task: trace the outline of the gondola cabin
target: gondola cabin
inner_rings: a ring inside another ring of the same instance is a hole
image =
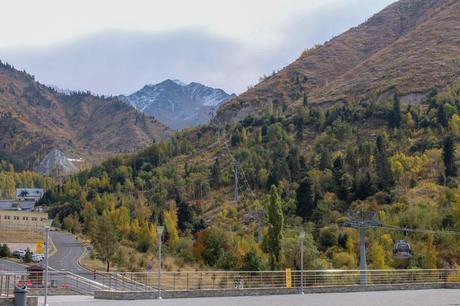
[[[398,259],[407,259],[411,257],[412,253],[411,247],[410,246],[407,242],[403,240],[399,240],[395,245],[394,250],[395,257]]]

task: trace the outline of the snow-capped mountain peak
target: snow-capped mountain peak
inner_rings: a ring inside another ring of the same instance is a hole
[[[154,116],[160,121],[174,129],[181,129],[209,122],[211,112],[219,105],[234,96],[227,94],[224,90],[210,87],[204,85],[196,82],[192,82],[188,84],[176,79],[174,80],[168,79],[157,84],[150,84],[145,86],[140,90],[128,96],[120,96],[123,100],[127,101],[137,109]]]

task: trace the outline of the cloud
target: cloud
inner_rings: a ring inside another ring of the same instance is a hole
[[[299,11],[291,16],[288,21],[279,26],[269,37],[261,37],[250,42],[238,40],[232,36],[224,36],[213,33],[209,28],[199,27],[158,32],[147,32],[120,30],[104,31],[72,41],[36,48],[0,50],[0,58],[35,75],[39,81],[65,89],[89,90],[101,94],[129,94],[149,83],[157,83],[167,78],[180,79],[186,82],[196,81],[232,92],[240,93],[250,85],[254,85],[263,74],[268,74],[290,63],[301,54],[304,49],[325,41],[359,23],[388,4],[392,0],[349,0],[346,4],[342,1],[335,3],[330,1],[314,10]]]

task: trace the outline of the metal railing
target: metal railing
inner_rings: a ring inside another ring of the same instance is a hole
[[[301,271],[292,271],[287,276],[286,271],[191,271],[187,272],[161,272],[161,289],[165,291],[210,290],[221,289],[225,290],[232,289],[264,289],[293,287],[300,288],[301,284]],[[442,269],[411,269],[409,270],[366,270],[368,281],[368,286],[379,285],[426,283],[460,283],[460,270]],[[114,290],[123,291],[148,291],[157,289],[157,272],[120,272],[118,273],[97,273],[97,281]],[[360,286],[360,278],[362,271],[358,270],[307,270],[303,272],[303,287],[347,286]]]
[[[161,272],[161,290],[166,291],[226,290],[239,289],[255,289],[300,288],[301,284],[301,271],[296,270],[289,273],[285,271],[205,271]],[[48,288],[57,288],[70,289],[79,294],[92,295],[97,290],[120,291],[155,291],[157,287],[157,272],[122,272],[75,274],[64,271],[50,271]],[[438,269],[434,270],[418,269],[410,269],[408,270],[366,270],[368,281],[367,286],[383,285],[460,283],[460,270],[452,269]],[[304,288],[317,287],[360,286],[361,270],[304,270],[303,275]],[[0,294],[5,295],[11,294],[15,285],[23,286],[25,285],[31,288],[44,288],[44,276],[39,274],[24,272],[5,272],[0,274]]]
[[[67,289],[72,290],[75,294],[92,295],[97,290],[112,290],[111,288],[105,285],[70,272],[64,271],[49,271],[48,289]],[[20,272],[0,272],[0,294],[8,296],[13,292],[15,286],[23,287],[26,286],[33,289],[41,289],[45,288],[45,280],[44,273],[38,272],[28,272],[22,271]]]

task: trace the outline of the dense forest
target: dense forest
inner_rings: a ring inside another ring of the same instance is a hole
[[[253,270],[285,268],[299,268],[300,251],[299,234],[302,228],[307,230],[305,269],[338,268],[358,268],[359,235],[355,229],[342,227],[350,211],[378,211],[376,220],[390,227],[431,230],[435,232],[413,232],[389,231],[384,228],[369,229],[366,233],[369,267],[375,269],[414,267],[427,268],[454,267],[459,261],[458,237],[449,233],[460,229],[460,190],[458,186],[456,144],[460,138],[460,84],[456,83],[442,91],[433,89],[424,103],[413,105],[401,103],[397,94],[387,100],[371,99],[357,103],[338,104],[327,108],[310,105],[307,93],[303,98],[303,104],[290,113],[277,104],[270,104],[261,118],[248,117],[236,124],[223,126],[214,124],[176,133],[171,139],[154,144],[135,155],[114,157],[97,166],[67,178],[64,182],[49,189],[40,203],[49,206],[56,225],[89,238],[95,248],[94,255],[109,266],[114,264],[117,269],[144,270],[155,253],[157,243],[156,224],[166,225],[166,254],[171,260],[165,262],[165,269],[180,269],[184,267]],[[393,254],[393,246],[398,239],[404,239],[412,245],[413,255],[409,260],[397,260]],[[234,200],[234,169],[239,173],[239,198]],[[262,241],[258,243],[257,213],[262,211]]]

